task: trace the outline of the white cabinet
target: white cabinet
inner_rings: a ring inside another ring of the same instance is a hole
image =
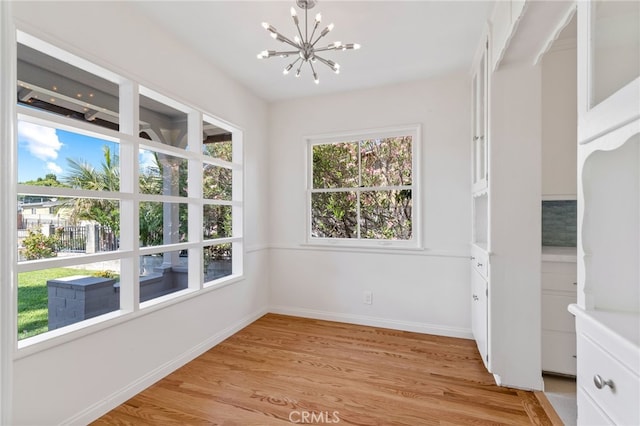
[[[576,376],[576,346],[575,319],[568,311],[568,305],[576,303],[576,286],[577,278],[575,261],[555,261],[553,255],[545,254],[545,248],[543,248],[543,256],[541,280],[542,284],[542,371],[557,373]],[[552,260],[544,260],[545,256]]]
[[[636,425],[640,424],[640,318],[639,314],[585,310],[576,305],[571,305],[571,312],[576,315],[578,337],[577,341],[579,358],[577,379],[578,391],[578,424],[603,424]]]
[[[489,296],[488,285],[488,263],[489,259],[488,254],[477,246],[473,246],[471,258],[471,284],[472,292],[471,296],[472,300],[472,331],[483,361],[488,370],[491,371],[489,364],[489,348],[488,344],[489,340],[488,319],[488,300]]]
[[[488,39],[485,37],[479,46],[471,73],[472,81],[472,133],[471,138],[472,162],[471,167],[472,183],[472,209],[473,221],[472,225],[471,274],[472,331],[485,366],[490,371],[489,358],[488,304],[489,256],[487,251],[489,234],[488,159],[488,134],[487,130],[488,92]]]
[[[476,57],[475,64],[472,75],[472,141],[472,188],[474,193],[482,191],[487,188],[487,182],[488,166],[487,162],[488,154],[487,111],[487,71],[488,67],[487,62],[488,42],[485,40],[481,45]]]
[[[578,424],[640,424],[640,291],[640,83],[640,2],[594,1],[578,2],[578,177],[578,303],[569,309],[576,316],[577,348]]]

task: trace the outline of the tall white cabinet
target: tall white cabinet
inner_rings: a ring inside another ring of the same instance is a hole
[[[578,424],[640,424],[640,31],[640,3],[623,1],[578,1],[578,303],[570,306],[570,310],[576,317],[577,346]]]
[[[472,163],[471,167],[472,175],[472,209],[473,213],[471,261],[471,283],[472,331],[485,366],[491,371],[489,364],[489,325],[488,314],[489,292],[489,264],[488,241],[489,234],[488,149],[489,144],[488,125],[488,39],[485,35],[478,49],[472,70],[472,132],[471,139]]]

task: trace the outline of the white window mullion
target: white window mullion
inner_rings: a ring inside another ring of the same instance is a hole
[[[234,204],[232,208],[232,237],[241,239],[239,241],[232,243],[232,274],[237,275],[243,273],[244,257],[244,201],[244,174],[243,159],[244,145],[243,141],[244,133],[238,130],[232,131],[232,159],[234,166],[232,173],[232,200]]]
[[[203,201],[202,203],[203,186],[202,137],[203,133],[202,114],[196,111],[191,111],[188,115],[188,150],[192,152],[199,152],[198,159],[192,159],[188,160],[188,172],[187,185],[189,189],[189,198],[193,200],[188,205],[188,238],[191,243],[202,241],[203,235]],[[200,246],[188,250],[188,287],[191,289],[200,289],[203,285],[203,252]]]
[[[120,248],[131,252],[130,256],[122,257],[120,264],[121,269],[120,290],[120,309],[126,312],[133,312],[139,309],[140,294],[139,281],[139,221],[130,219],[139,217],[138,183],[139,179],[138,152],[138,144],[132,137],[129,141],[121,140],[120,149],[120,191],[124,193],[133,194],[132,199],[122,199],[120,203]],[[138,85],[130,81],[120,84],[120,131],[128,135],[137,136],[139,124],[139,106]]]
[[[17,260],[16,248],[17,244],[16,224],[17,220],[17,194],[16,190],[17,164],[16,119],[15,101],[16,97],[16,35],[11,12],[12,2],[0,2],[0,83],[0,141],[0,191],[6,203],[0,211],[0,270],[3,276],[0,287],[0,424],[12,424],[12,414],[13,358],[17,343],[17,274],[15,267]]]

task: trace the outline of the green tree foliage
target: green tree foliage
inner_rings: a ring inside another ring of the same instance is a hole
[[[100,191],[107,191],[118,192],[120,185],[120,178],[118,156],[114,154],[108,146],[103,146],[103,152],[104,158],[100,168],[96,169],[86,161],[67,158],[70,172],[64,178],[64,183],[73,188]],[[71,219],[75,221],[80,220],[92,220],[104,226],[108,226],[115,234],[119,236],[119,207],[117,201],[104,199],[93,199],[79,198],[66,201],[65,205],[71,206]]]
[[[39,177],[35,180],[25,181],[27,182],[21,182],[26,185],[36,186],[57,187],[64,187],[68,186],[62,182],[58,181],[57,176],[52,173],[45,175],[45,177]]]
[[[228,201],[232,200],[232,170],[230,169],[210,164],[206,164],[203,171],[203,196],[205,199],[218,200],[224,200]],[[203,212],[203,220],[204,232],[203,237],[207,239],[228,237],[232,236],[232,210],[231,206],[221,205],[205,205]],[[205,145],[208,154],[214,157],[222,159],[226,161],[231,161],[232,157],[232,142],[218,142]],[[230,255],[231,248],[230,244],[216,246],[215,250],[212,249],[210,255],[215,258],[224,258]]]
[[[412,173],[412,137],[399,137],[317,145],[313,146],[313,189],[334,189],[329,192],[314,192],[311,197],[312,219],[312,231],[314,236],[325,238],[357,238],[359,229],[361,238],[372,239],[410,239],[412,234],[412,194],[410,189],[385,189],[385,188],[411,185]]]

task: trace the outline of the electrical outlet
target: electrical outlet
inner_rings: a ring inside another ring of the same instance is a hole
[[[370,291],[364,291],[363,294],[363,303],[366,304],[371,305],[372,303],[372,292]]]

